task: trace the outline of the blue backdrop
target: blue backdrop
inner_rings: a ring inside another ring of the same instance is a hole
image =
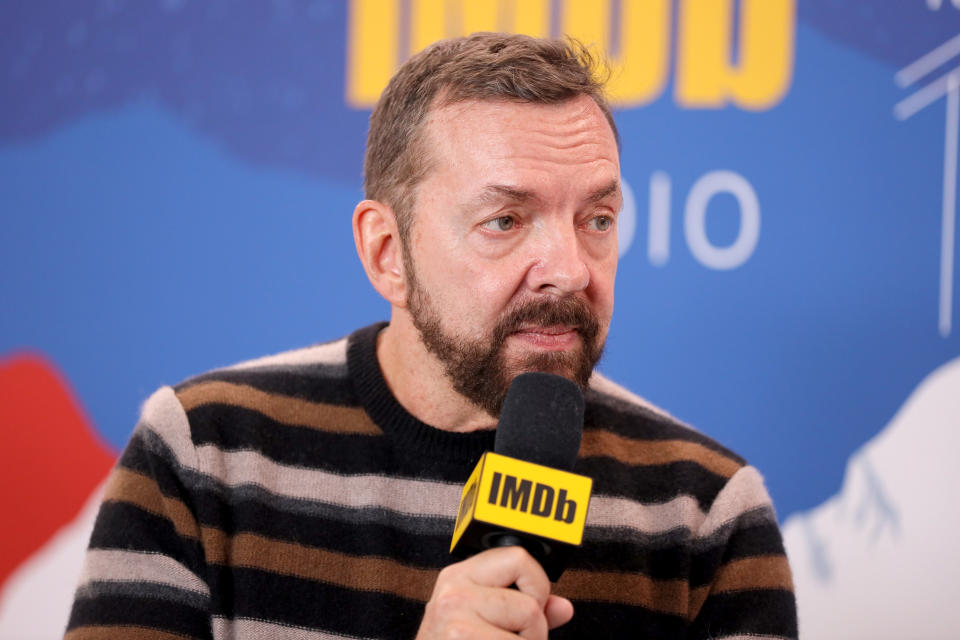
[[[621,58],[651,28],[664,44],[662,61],[644,63],[656,81],[621,102],[616,114],[623,141],[622,174],[633,195],[624,212],[614,325],[601,371],[743,454],[763,472],[782,518],[815,506],[838,491],[849,455],[881,430],[924,376],[960,353],[960,327],[949,224],[950,142],[950,87],[944,77],[958,65],[960,12],[944,1],[768,0],[783,11],[764,14],[763,1],[697,0],[647,3],[665,8],[665,22],[628,0],[588,4],[604,12],[597,46]],[[62,371],[99,433],[116,448],[124,446],[142,401],[154,388],[219,365],[346,334],[354,328],[387,317],[388,309],[369,286],[354,253],[349,216],[361,193],[362,156],[369,106],[350,87],[377,82],[377,59],[390,69],[418,43],[430,15],[445,6],[441,32],[451,36],[471,25],[462,3],[409,0],[336,2],[22,1],[0,4],[0,216],[0,357],[25,351],[41,353]],[[730,26],[702,25],[730,47],[713,72],[719,86],[696,98],[697,11],[729,14]],[[578,34],[583,2],[494,3],[500,24],[510,24],[512,6],[539,6],[547,32]],[[357,59],[358,38],[392,34],[384,54],[371,62]],[[784,35],[777,55],[758,37],[748,49],[752,21]],[[913,68],[907,66],[936,49],[941,55]]]

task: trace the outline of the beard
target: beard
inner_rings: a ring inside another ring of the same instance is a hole
[[[474,340],[448,335],[442,328],[439,315],[429,297],[418,284],[412,269],[408,269],[409,309],[413,323],[428,351],[438,358],[455,390],[494,418],[499,417],[508,388],[514,377],[525,372],[535,371],[555,374],[571,379],[585,391],[594,367],[602,355],[603,343],[600,339],[600,321],[583,299],[572,297],[547,297],[518,304],[502,313],[489,337]],[[533,327],[548,327],[557,325],[569,327],[579,332],[580,344],[577,349],[567,352],[541,352],[523,356],[507,357],[504,347],[506,340],[515,332]]]

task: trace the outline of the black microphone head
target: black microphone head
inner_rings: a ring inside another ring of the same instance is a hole
[[[576,460],[581,441],[584,417],[584,398],[579,386],[570,380],[556,375],[538,372],[519,374],[511,383],[504,401],[495,437],[495,453],[567,471],[571,470]]]

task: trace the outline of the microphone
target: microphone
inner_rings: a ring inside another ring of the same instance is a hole
[[[592,486],[592,478],[571,473],[581,441],[584,415],[584,398],[578,386],[566,378],[546,373],[532,372],[519,375],[513,380],[505,398],[496,432],[494,452],[484,452],[464,487],[450,549],[454,556],[463,558],[490,547],[522,545],[542,565],[551,582],[560,578],[570,552],[581,544]]]

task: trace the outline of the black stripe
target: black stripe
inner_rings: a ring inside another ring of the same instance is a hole
[[[420,624],[424,604],[386,593],[356,591],[332,585],[250,569],[238,568],[218,568],[212,575],[212,592],[214,596],[214,614],[235,618],[250,618],[269,622],[274,621],[346,635],[385,638],[413,638]]]
[[[250,386],[262,391],[314,402],[321,402],[343,406],[357,406],[358,402],[351,382],[348,377],[346,363],[335,365],[321,364],[259,367],[248,369],[226,370],[217,370],[194,377],[175,386],[174,390],[179,393],[191,387],[207,382],[218,381]]]
[[[164,440],[147,426],[141,423],[132,435],[130,443],[123,453],[118,463],[117,467],[141,474],[154,481],[164,496],[181,500],[188,491],[183,478],[185,468],[181,466]]]
[[[708,511],[720,490],[725,486],[727,479],[710,471],[697,463],[689,461],[677,461],[662,465],[632,466],[607,458],[578,459],[573,472],[594,478],[593,493],[625,498],[644,503],[662,504],[679,496],[688,495],[694,498],[703,511]]]
[[[196,446],[212,444],[225,451],[253,450],[280,464],[309,468],[334,470],[341,474],[374,474],[452,482],[465,482],[477,460],[473,455],[458,456],[452,455],[417,456],[399,455],[391,438],[378,435],[364,435],[327,432],[313,428],[293,426],[276,421],[254,410],[236,406],[208,404],[195,408],[188,413]]]
[[[640,542],[628,540],[631,532],[623,531],[625,540],[600,542],[585,537],[582,546],[572,552],[568,568],[590,571],[619,572],[641,574],[656,580],[685,579],[690,568],[690,556],[688,547],[680,543],[651,546]]]
[[[778,525],[772,521],[747,527],[741,527],[729,542],[726,548],[726,561],[755,556],[774,555],[781,555],[785,553]]]
[[[139,581],[117,580],[119,581],[93,581],[85,584],[77,590],[76,597],[83,599],[91,598],[132,597],[155,600],[159,602],[170,602],[179,604],[199,610],[205,610],[209,608],[210,600],[207,595],[169,585]]]
[[[794,595],[789,591],[773,589],[771,590],[752,590],[710,595],[691,627],[689,636],[700,638],[740,634],[747,635],[751,634],[777,636],[787,638],[797,638],[796,609]]]
[[[764,556],[784,556],[785,554],[779,530],[775,521],[737,529],[735,532],[727,531],[727,538],[715,537],[712,547],[699,549],[693,556],[691,562],[689,581],[692,588],[710,584],[714,581],[721,566],[740,559]]]
[[[85,626],[118,625],[128,625],[151,628],[181,634],[193,638],[211,638],[209,615],[204,611],[175,602],[159,602],[150,597],[136,597],[116,595],[104,595],[95,600],[76,598],[67,629],[71,630]]]
[[[373,556],[390,558],[407,565],[431,568],[440,568],[452,562],[448,552],[453,526],[453,519],[441,524],[441,530],[435,534],[413,534],[392,526],[375,523],[360,524],[348,521],[306,517],[277,510],[257,501],[245,501],[231,504],[228,519],[220,518],[218,523],[208,523],[231,535],[244,532],[253,533],[273,539],[355,556]]]
[[[224,451],[236,451],[253,450],[280,464],[316,468],[339,468],[346,473],[370,471],[377,460],[382,461],[389,453],[389,442],[380,436],[331,432],[279,422],[255,410],[231,405],[207,404],[191,410],[188,414],[196,446],[212,444]],[[366,456],[374,456],[374,461],[363,463]]]
[[[683,638],[687,622],[681,617],[649,610],[639,606],[633,607],[625,605],[574,600],[574,616],[569,623],[552,631],[549,636],[552,640],[580,638],[627,638],[650,639]]]
[[[136,506],[123,502],[107,501],[102,504],[90,541],[90,549],[114,549],[155,553],[162,553],[178,560],[203,580],[204,554],[200,541],[180,536],[169,519],[149,513]]]

